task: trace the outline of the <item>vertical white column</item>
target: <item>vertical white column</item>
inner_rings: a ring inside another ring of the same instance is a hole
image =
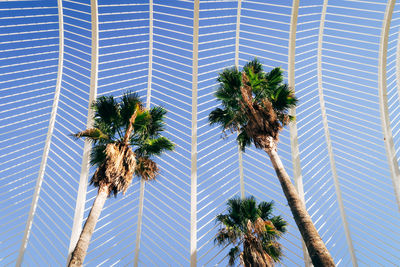
[[[197,101],[198,79],[198,51],[199,29],[199,0],[194,0],[193,32],[193,51],[192,74],[192,114],[191,147],[191,207],[190,230],[190,266],[193,267],[197,266]]]
[[[51,140],[54,129],[58,106],[60,93],[63,70],[64,44],[63,12],[62,4],[62,0],[58,0],[59,35],[59,44],[58,67],[57,78],[56,82],[55,91],[47,134],[40,167],[37,180],[27,221],[18,257],[17,259],[16,266],[21,266],[26,248],[27,246],[37,206],[40,192],[43,180],[48,157],[49,152],[50,148]]]
[[[236,27],[235,44],[235,67],[239,69],[239,45],[240,25],[241,9],[242,1],[238,0],[237,13]],[[244,178],[243,167],[243,153],[238,145],[238,157],[239,167],[240,187],[240,193],[242,200],[245,196]]]
[[[387,89],[386,67],[387,63],[387,58],[388,38],[393,11],[395,3],[395,0],[389,0],[387,4],[382,27],[379,52],[378,73],[379,103],[382,127],[383,132],[386,151],[388,162],[390,168],[392,180],[394,188],[395,196],[398,207],[400,212],[400,172],[395,150],[391,127],[390,122],[388,106]]]
[[[348,224],[344,208],[338,176],[337,174],[335,161],[330,136],[326,111],[324,99],[322,77],[322,48],[324,29],[325,20],[328,0],[324,0],[321,17],[319,29],[318,47],[317,54],[317,70],[318,88],[321,111],[322,118],[325,135],[332,173],[332,175],[334,182],[336,195],[342,221],[346,238],[347,243],[353,266],[358,266],[356,258]]]
[[[291,19],[289,38],[288,51],[288,83],[291,89],[295,92],[295,60],[296,38],[298,15],[299,4],[299,0],[293,0],[292,6]],[[300,157],[299,147],[298,142],[298,137],[297,126],[296,122],[291,122],[289,125],[292,161],[293,165],[293,176],[296,188],[301,200],[302,200],[305,205],[303,182],[301,170]],[[302,240],[302,246],[305,265],[306,267],[313,266],[307,250],[304,240]],[[290,109],[290,115],[296,117],[296,107]]]
[[[151,94],[152,76],[152,70],[153,48],[153,0],[150,0],[149,3],[149,55],[148,78],[148,83],[146,101],[146,108],[149,109],[150,107]],[[141,178],[140,182],[140,186],[138,214],[138,218],[136,236],[135,254],[134,259],[134,267],[138,266],[139,257],[140,249],[141,235],[142,225],[143,213],[144,195],[145,183]]]
[[[80,178],[73,223],[68,253],[68,262],[79,238],[81,232],[86,199],[86,195],[90,165],[90,154],[92,145],[89,140],[85,140],[81,169]],[[97,95],[98,75],[99,40],[98,25],[98,9],[97,0],[91,0],[91,26],[92,28],[91,32],[92,36],[91,59],[91,68],[90,85],[89,100],[88,115],[86,127],[87,129],[93,127],[94,112],[91,106],[95,100]]]

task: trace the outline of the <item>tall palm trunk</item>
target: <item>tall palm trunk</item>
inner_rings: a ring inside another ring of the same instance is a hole
[[[97,222],[105,202],[109,194],[109,186],[108,185],[104,186],[99,186],[98,193],[92,207],[88,217],[81,233],[80,237],[72,254],[71,259],[68,265],[69,267],[73,267],[82,266],[89,244]]]
[[[306,245],[309,254],[313,264],[316,267],[324,266],[322,267],[335,266],[332,258],[330,254],[318,233],[305,206],[301,200],[284,167],[277,152],[276,145],[274,145],[269,148],[264,149],[269,156],[276,173],[281,184],[282,189],[285,195],[295,221]]]

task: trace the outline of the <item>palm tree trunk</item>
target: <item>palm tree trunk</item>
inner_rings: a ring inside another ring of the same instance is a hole
[[[84,226],[79,239],[74,250],[72,254],[71,259],[68,265],[69,267],[73,267],[82,266],[84,259],[86,255],[89,244],[97,222],[105,202],[109,194],[109,185],[99,187],[97,195],[90,212]]]
[[[309,254],[313,264],[315,267],[324,266],[322,267],[335,266],[334,262],[330,254],[318,233],[307,211],[305,206],[301,200],[284,167],[277,152],[276,145],[271,149],[264,149],[270,157],[273,166],[280,182],[295,221],[306,245]]]

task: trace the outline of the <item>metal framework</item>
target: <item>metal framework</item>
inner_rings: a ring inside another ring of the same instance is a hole
[[[388,163],[390,167],[391,175],[392,180],[396,199],[399,211],[400,211],[400,173],[398,161],[396,155],[394,143],[390,123],[388,106],[387,91],[387,79],[386,75],[387,57],[388,41],[389,37],[390,21],[391,21],[395,3],[395,1],[389,1],[385,13],[385,15],[382,26],[381,38],[379,52],[378,75],[379,95],[380,115],[381,113],[382,128],[384,137]]]
[[[191,133],[191,195],[190,200],[191,204],[190,206],[191,210],[190,221],[190,266],[192,267],[197,266],[197,207],[198,203],[197,198],[197,191],[198,181],[197,168],[198,152],[197,145],[198,113],[198,70],[199,40],[199,14],[200,4],[199,0],[194,0],[193,17],[193,43],[192,76],[192,117],[191,126],[192,124]]]
[[[83,226],[83,221],[86,197],[86,192],[88,184],[88,180],[90,165],[90,156],[92,144],[89,140],[85,140],[85,144],[84,144],[82,161],[80,177],[73,224],[72,228],[67,261],[68,262],[77,243]],[[91,8],[91,61],[90,84],[88,112],[87,118],[86,129],[93,128],[94,112],[90,107],[97,96],[98,76],[99,64],[99,34],[98,9],[97,0],[91,0],[90,4]]]
[[[62,0],[57,1],[58,8],[59,30],[59,44],[58,67],[57,78],[55,88],[54,97],[51,114],[49,122],[48,130],[44,147],[43,152],[42,158],[34,192],[32,198],[32,202],[27,220],[24,234],[18,256],[16,266],[21,266],[27,245],[31,230],[35,214],[37,207],[40,192],[43,181],[45,169],[49,154],[51,141],[54,129],[55,120],[56,118],[60,94],[62,78],[64,58],[64,44],[63,15]]]
[[[148,83],[147,87],[146,106],[147,109],[150,108],[151,98],[151,91],[152,73],[153,51],[153,1],[151,0],[149,2],[149,58]],[[141,233],[143,214],[144,197],[145,183],[141,179],[140,183],[139,204],[138,219],[136,237],[135,251],[134,266],[138,266],[139,261],[140,243]]]
[[[275,200],[275,213],[282,215],[289,222],[288,231],[280,241],[285,252],[282,266],[312,266],[273,170],[264,153],[250,146],[243,154],[235,143],[235,134],[221,134],[220,128],[208,126],[208,113],[217,106],[213,96],[218,72],[227,67],[239,67],[256,56],[267,69],[278,66],[285,70],[288,83],[300,100],[298,106],[290,111],[297,120],[281,133],[279,147],[281,157],[322,238],[337,264],[342,266],[375,265],[394,266],[400,262],[400,170],[400,86],[400,4],[393,0],[294,1],[252,0],[114,0],[56,0],[44,1],[29,0],[25,1],[0,1],[0,189],[0,266],[57,266],[65,264],[77,240],[97,190],[88,185],[90,144],[73,140],[70,134],[91,126],[93,113],[89,106],[96,97],[111,94],[118,97],[128,90],[137,92],[148,107],[160,105],[168,109],[165,135],[175,143],[176,151],[156,159],[161,171],[157,181],[149,184],[135,180],[125,196],[107,200],[93,235],[85,262],[85,266],[204,266],[227,265],[229,248],[216,246],[214,239],[219,226],[215,224],[215,216],[224,211],[226,200],[234,196],[254,195],[258,200]]]
[[[323,76],[322,71],[322,49],[324,29],[326,17],[326,12],[327,8],[328,0],[324,0],[321,17],[319,30],[318,49],[318,55],[317,59],[318,65],[318,87],[322,118],[326,141],[329,157],[332,174],[333,179],[335,187],[336,195],[345,234],[347,243],[353,266],[358,266],[357,261],[352,243],[349,227],[346,216],[343,203],[341,190],[337,173],[332,144],[326,111],[323,88],[323,84],[322,80]]]
[[[237,11],[236,23],[235,44],[235,67],[239,69],[239,55],[240,27],[240,23],[241,7],[242,1],[238,0]],[[238,145],[238,155],[239,167],[240,187],[240,195],[242,199],[245,197],[244,177],[243,170],[243,153]]]

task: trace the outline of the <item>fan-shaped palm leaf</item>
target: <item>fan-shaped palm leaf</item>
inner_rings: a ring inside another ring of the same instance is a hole
[[[294,120],[294,117],[289,115],[289,109],[297,105],[297,99],[289,86],[283,82],[283,77],[281,68],[275,68],[266,73],[257,58],[245,64],[242,71],[235,68],[224,69],[216,80],[220,83],[215,94],[221,105],[209,113],[210,124],[219,124],[223,131],[230,129],[233,132],[238,132],[237,141],[240,147],[244,151],[246,146],[254,144],[256,148],[262,149],[268,154],[270,158],[290,207],[297,225],[302,235],[314,265],[334,266],[333,260],[313,224],[309,215],[289,177],[285,170],[277,152],[277,144],[279,140],[279,134],[285,125]]]
[[[91,153],[91,165],[98,167],[91,179],[91,184],[98,187],[98,193],[71,258],[69,266],[81,266],[87,250],[89,242],[105,200],[112,193],[116,197],[119,191],[125,193],[131,183],[134,174],[146,181],[154,179],[159,172],[156,162],[151,159],[152,156],[159,155],[168,150],[173,150],[173,145],[171,141],[160,134],[164,128],[163,121],[166,111],[159,107],[154,107],[149,111],[144,108],[137,94],[128,92],[118,102],[111,96],[102,96],[95,101],[92,106],[94,110],[94,127],[73,135],[77,138],[84,137],[93,141],[93,147]]]
[[[216,222],[220,223],[221,227],[216,236],[215,242],[221,245],[233,244],[233,247],[228,254],[229,258],[229,264],[233,265],[240,254],[241,262],[246,266],[266,266],[264,265],[249,265],[257,262],[260,264],[267,262],[272,265],[274,260],[274,262],[279,262],[282,255],[282,250],[280,245],[277,241],[286,230],[287,223],[278,216],[272,216],[273,202],[262,202],[257,205],[256,199],[253,197],[242,199],[235,197],[227,201],[227,210],[225,214],[219,214],[216,218]],[[281,224],[277,228],[273,223],[273,218]],[[270,251],[271,255],[267,256]],[[242,245],[243,249],[240,248]]]

